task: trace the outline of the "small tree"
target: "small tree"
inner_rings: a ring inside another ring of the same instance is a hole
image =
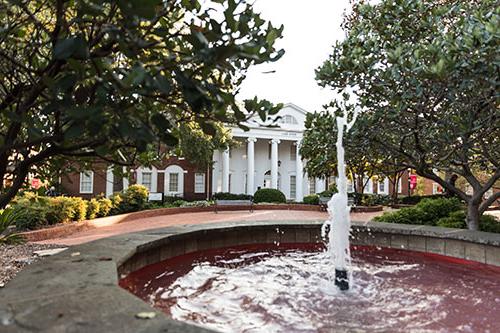
[[[346,39],[336,44],[330,57],[317,72],[317,78],[322,86],[328,86],[338,91],[353,90],[365,112],[363,116],[373,129],[366,133],[369,145],[376,149],[384,149],[401,161],[402,166],[416,170],[417,174],[435,181],[444,188],[454,193],[467,203],[467,224],[470,229],[477,230],[480,216],[490,204],[500,197],[500,192],[483,201],[484,195],[500,177],[500,114],[498,110],[498,75],[500,71],[498,57],[500,11],[497,1],[489,0],[476,1],[384,0],[373,6],[360,0],[354,7],[353,14],[348,17],[344,26],[347,33]],[[458,188],[447,178],[446,174],[456,174],[465,178],[472,189],[471,195]],[[487,170],[490,177],[482,182],[473,172],[478,169]]]

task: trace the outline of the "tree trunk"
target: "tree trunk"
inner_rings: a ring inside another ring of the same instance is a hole
[[[467,211],[466,222],[469,230],[473,230],[477,231],[479,228],[479,221],[480,217],[479,206],[474,200],[470,200],[467,204]]]

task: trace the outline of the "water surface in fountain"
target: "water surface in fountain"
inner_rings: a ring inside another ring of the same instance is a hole
[[[354,284],[348,292],[341,292],[332,283],[332,269],[327,258],[328,254],[316,245],[285,245],[279,247],[268,245],[212,250],[177,257],[145,268],[131,274],[120,282],[122,286],[162,310],[175,319],[193,323],[224,332],[341,332],[345,331],[394,332],[406,331],[419,332],[495,332],[500,326],[500,268],[441,256],[408,251],[362,247],[353,249],[353,266]]]

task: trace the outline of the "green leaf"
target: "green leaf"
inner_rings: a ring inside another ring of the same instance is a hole
[[[55,44],[53,52],[54,58],[60,60],[65,60],[69,58],[81,59],[85,59],[89,57],[89,52],[87,43],[82,36],[78,36],[69,38],[59,39]]]

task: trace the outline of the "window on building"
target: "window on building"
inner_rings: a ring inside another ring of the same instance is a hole
[[[347,183],[347,192],[350,193],[354,192],[354,188],[353,183],[351,180],[348,180]]]
[[[309,193],[311,194],[315,194],[316,192],[316,182],[314,177],[310,177],[312,178],[309,178]]]
[[[364,192],[370,194],[368,193],[372,193],[372,188],[371,179],[369,179],[365,177],[364,179],[363,177],[363,182],[362,186],[365,185],[365,187]]]
[[[433,194],[439,194],[443,193],[443,189],[442,188],[439,184],[435,183],[433,183]]]
[[[402,180],[403,179],[399,178],[397,186],[397,191],[398,193],[402,193]]]
[[[270,142],[268,145],[268,159],[271,159],[272,151],[272,145]]]
[[[174,193],[179,192],[179,174],[177,173],[169,173],[169,192],[170,192]]]
[[[84,171],[80,173],[80,193],[93,193],[93,181],[94,175],[93,171]]]
[[[296,118],[290,115],[285,115],[280,119],[280,123],[285,124],[298,124]]]
[[[384,180],[380,179],[378,182],[378,192],[381,193],[385,193],[385,178]]]
[[[290,178],[290,197],[291,199],[295,199],[296,197],[296,177],[295,175],[291,175]]]
[[[297,146],[296,145],[292,143],[290,147],[290,159],[291,161],[295,161],[296,159],[297,150]]]
[[[151,191],[152,185],[152,173],[150,172],[142,172],[142,185],[146,187],[149,190],[147,191]]]
[[[232,180],[232,176],[233,175],[229,174],[228,185],[228,190],[231,194],[231,186]]]
[[[205,174],[203,173],[195,173],[195,190],[194,188],[195,193],[205,193]]]

